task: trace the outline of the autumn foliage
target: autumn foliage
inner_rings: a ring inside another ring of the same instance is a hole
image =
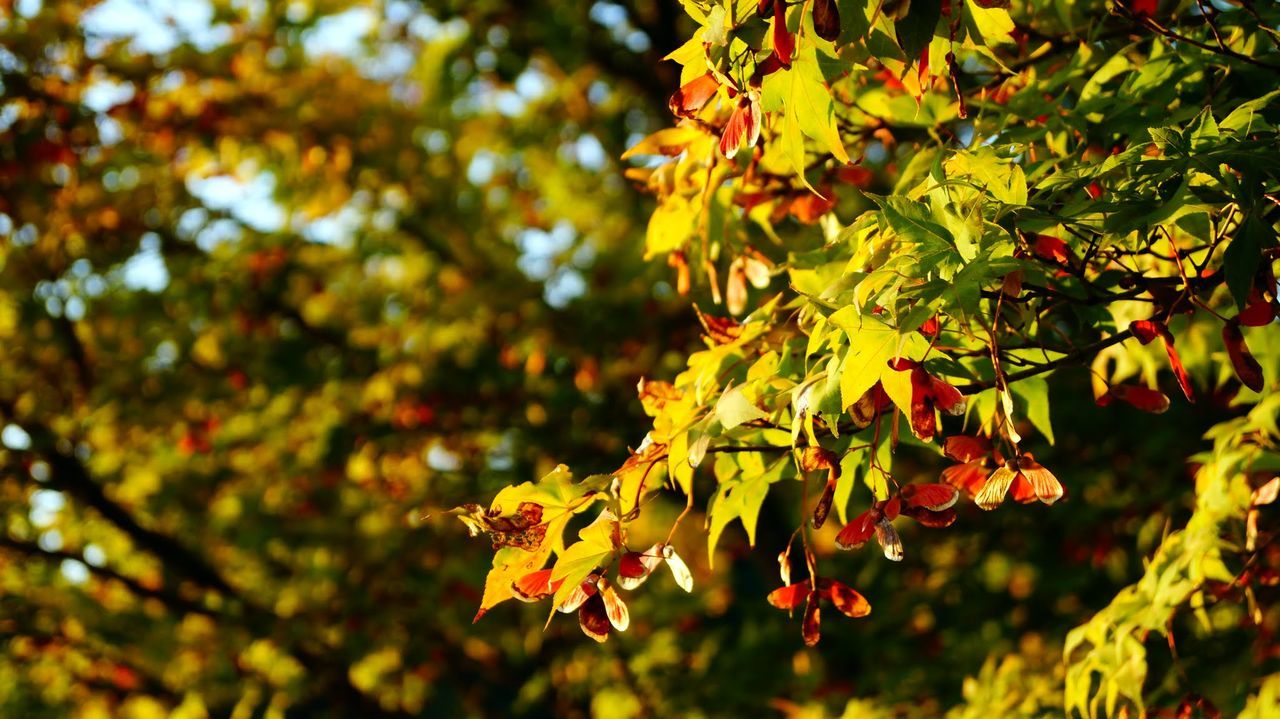
[[[185,2],[0,0],[0,625],[0,716],[13,717],[777,716],[796,717],[1270,717],[1280,715],[1280,600],[1277,226],[1280,222],[1280,4],[1243,1],[758,0]]]

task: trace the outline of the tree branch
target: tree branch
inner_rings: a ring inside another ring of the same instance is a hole
[[[1120,343],[1133,336],[1132,331],[1127,329],[1112,336],[1068,353],[1058,359],[1021,371],[1005,375],[1005,381],[1010,383],[1036,376],[1062,366],[1072,364],[1091,357],[1099,351],[1106,348]],[[957,390],[963,394],[969,394],[996,387],[996,380],[984,380],[956,386]]]
[[[0,535],[0,548],[17,552],[25,556],[51,561],[75,560],[85,565],[89,572],[104,579],[116,581],[122,584],[138,597],[158,600],[171,610],[180,614],[195,613],[213,617],[215,612],[197,603],[167,591],[149,588],[143,585],[137,580],[106,567],[97,566],[84,562],[83,558],[71,552],[46,550],[35,544],[25,542],[6,536]]]

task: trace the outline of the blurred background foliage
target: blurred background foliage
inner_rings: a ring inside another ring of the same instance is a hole
[[[1185,450],[1227,409],[1177,405],[1154,427],[1130,407],[1095,411],[1084,372],[1053,380],[1059,444],[1041,458],[1087,500],[984,515],[966,504],[955,528],[924,543],[899,566],[828,557],[877,607],[869,621],[829,623],[821,647],[804,650],[795,624],[763,601],[776,578],[775,558],[729,529],[711,574],[698,522],[685,522],[678,540],[702,587],[691,596],[660,580],[632,601],[633,630],[602,646],[585,640],[571,619],[556,619],[544,633],[541,608],[505,605],[471,625],[490,552],[441,511],[568,463],[580,475],[615,469],[648,428],[634,389],[640,377],[673,376],[698,337],[689,301],[676,296],[669,272],[641,261],[651,201],[626,183],[616,158],[640,137],[670,123],[665,104],[679,69],[660,61],[691,29],[677,3],[291,0],[0,0],[0,513],[0,715],[16,717],[543,716],[907,716],[969,715],[964,704],[1032,716],[1060,715],[1062,638],[1134,580],[1168,528],[1186,522],[1192,499]],[[1178,647],[1193,688],[1237,712],[1245,701],[1235,677],[1272,651],[1251,632],[1219,633],[1198,650],[1192,629]],[[794,503],[780,491],[766,505],[758,546],[782,546]],[[680,507],[656,507],[653,526],[666,527]],[[925,461],[905,476],[933,477],[940,467]]]

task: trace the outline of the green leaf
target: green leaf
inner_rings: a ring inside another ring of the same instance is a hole
[[[722,482],[708,512],[708,563],[713,566],[715,550],[724,529],[735,519],[740,519],[747,534],[749,544],[754,547],[759,514],[770,485],[782,478],[782,473],[791,461],[785,457],[775,461],[767,470],[760,464],[744,466],[742,476]],[[748,453],[735,460],[746,465],[759,462],[759,456]],[[717,475],[721,473],[723,465],[717,464]]]
[[[705,27],[703,34],[703,40],[713,46],[722,46],[728,44],[728,34],[730,19],[723,5],[717,4],[711,9],[706,18]]]
[[[972,151],[956,153],[944,163],[949,177],[969,177],[978,187],[983,188],[993,197],[1006,204],[1019,206],[1027,204],[1028,192],[1025,174],[1020,166],[1010,161],[1000,158],[990,147],[979,147]]]
[[[908,370],[895,370],[886,365],[880,373],[880,381],[885,392],[893,403],[906,415],[910,416],[913,397],[913,388],[911,378],[912,372]]]
[[[850,350],[841,370],[840,383],[841,401],[844,408],[852,405],[881,378],[889,360],[897,356],[916,358],[928,345],[916,332],[903,335],[877,318],[858,315],[854,307],[848,306],[835,313],[828,319],[848,335]]]
[[[807,165],[804,142],[804,136],[811,138],[843,164],[851,163],[839,134],[835,119],[835,106],[830,92],[826,86],[813,47],[802,45],[798,50],[790,70],[775,73],[766,78],[762,90],[762,108],[770,113],[781,109],[784,114],[776,121],[784,152],[797,176],[809,186],[803,171]]]
[[[560,555],[554,566],[551,577],[552,582],[565,580],[554,596],[553,606],[559,605],[595,569],[610,557],[616,549],[615,539],[618,530],[617,519],[612,512],[604,510],[591,524],[579,531],[580,541],[568,546]]]
[[[964,14],[969,22],[970,38],[975,43],[988,46],[1012,42],[1012,32],[1015,27],[1007,9],[997,7],[985,8],[980,6],[973,0],[964,0]]]
[[[863,471],[868,449],[863,448],[846,453],[840,460],[841,473],[837,481],[833,502],[836,513],[842,525],[848,522],[848,503],[860,472]]]
[[[895,23],[895,31],[898,43],[905,54],[909,66],[918,60],[922,51],[931,41],[941,16],[942,4],[941,0],[915,0],[910,3],[907,15]]]
[[[1009,387],[1015,398],[1021,400],[1024,406],[1025,415],[1031,422],[1045,437],[1051,445],[1055,443],[1054,436],[1050,420],[1048,389],[1048,382],[1042,377],[1032,377],[1014,383]]]
[[[928,207],[921,203],[901,196],[880,196],[867,193],[868,197],[880,207],[882,215],[896,234],[907,241],[934,250],[950,248],[954,246],[955,240],[949,231],[942,225],[935,221]]]
[[[878,381],[882,370],[894,353],[899,335],[896,330],[875,319],[857,316],[852,307],[846,307],[832,315],[830,320],[848,334],[851,349],[841,372],[841,401],[844,407],[850,407]]]
[[[1226,283],[1239,308],[1243,310],[1262,256],[1262,250],[1275,244],[1275,229],[1251,211],[1245,218],[1235,236],[1225,250],[1223,260]]]

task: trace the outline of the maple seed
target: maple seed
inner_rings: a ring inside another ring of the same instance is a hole
[[[891,561],[901,561],[903,557],[903,546],[900,538],[896,530],[887,518],[882,518],[875,524],[875,535],[882,548],[884,556]]]
[[[1229,357],[1237,376],[1244,385],[1255,392],[1260,392],[1265,384],[1261,366],[1248,349],[1241,331],[1237,323],[1227,323],[1223,329],[1223,338]]]
[[[1109,405],[1112,400],[1119,400],[1129,404],[1140,410],[1156,414],[1160,414],[1168,410],[1170,403],[1169,398],[1160,391],[1139,385],[1114,385],[1104,394],[1096,400],[1097,404],[1102,407]]]
[[[806,602],[805,612],[802,622],[802,636],[806,646],[815,646],[820,640],[820,602],[814,594],[810,594]]]
[[[946,484],[935,483],[931,484],[912,484],[904,486],[901,491],[900,495],[909,508],[924,508],[937,513],[953,506],[957,501],[959,494],[955,488]]]
[[[830,42],[836,42],[841,30],[841,21],[836,0],[815,0],[812,9],[812,18],[816,34],[821,38]]]
[[[1037,499],[1046,504],[1051,505],[1063,496],[1063,487],[1053,474],[1037,462],[1031,454],[1027,453],[1009,460],[989,477],[986,484],[975,497],[976,505],[985,510],[990,510],[1000,505],[1012,487],[1014,491],[1014,498],[1018,501],[1033,501]]]
[[[722,345],[729,344],[737,340],[742,335],[744,328],[742,324],[730,317],[718,317],[704,314],[695,303],[694,310],[704,330],[704,336],[714,345]]]
[[[832,505],[837,482],[840,475],[839,457],[833,452],[821,447],[811,446],[803,449],[800,453],[799,461],[801,470],[806,472],[824,469],[828,470],[828,478],[822,494],[815,506],[812,526],[816,529],[822,527],[828,516]]]
[[[860,618],[871,614],[871,605],[860,593],[839,581],[820,577],[815,583],[809,580],[787,585],[771,592],[767,599],[772,606],[792,613],[803,604],[804,610],[802,625],[802,635],[806,645],[815,646],[820,639],[820,628],[821,618],[820,605],[822,600],[829,600],[839,612],[850,618]]]
[[[1174,346],[1174,338],[1164,323],[1156,320],[1139,320],[1131,323],[1129,327],[1134,336],[1141,344],[1146,345],[1159,336],[1162,340],[1172,369],[1186,398],[1191,402],[1195,402],[1194,396],[1189,377]]]
[[[723,131],[719,147],[720,152],[726,159],[733,159],[743,145],[753,147],[757,142],[760,134],[761,124],[761,110],[758,101],[749,96],[744,94],[740,98]]]
[[[620,557],[618,569],[618,582],[621,587],[629,590],[633,589],[643,582],[660,561],[660,557],[638,552],[627,552]]]
[[[602,577],[598,581],[599,595],[603,600],[610,624],[618,631],[625,631],[629,626],[629,612],[626,605],[606,578]]]
[[[773,591],[768,595],[767,600],[771,605],[777,608],[792,611],[796,608],[807,598],[811,591],[811,584],[808,579],[798,583],[787,585]]]
[[[824,578],[819,580],[819,594],[830,599],[837,610],[851,618],[858,618],[870,615],[871,607],[868,601],[858,592],[842,582]]]
[[[610,617],[603,598],[599,593],[588,598],[581,606],[578,612],[580,627],[587,636],[598,642],[602,643],[607,640],[611,624]]]
[[[564,581],[551,582],[552,569],[548,568],[530,573],[514,581],[512,585],[513,594],[518,599],[525,602],[534,602],[552,595]]]
[[[668,265],[676,270],[677,274],[677,293],[681,296],[687,296],[690,290],[691,281],[690,278],[690,272],[685,255],[683,251],[677,250],[668,255]]]
[[[693,580],[692,575],[688,567],[671,545],[664,544],[661,549],[662,554],[666,561],[669,569],[670,569],[677,584],[686,592],[692,592],[693,586]]]
[[[680,117],[691,118],[695,117],[718,91],[720,84],[713,74],[708,73],[681,86],[671,97],[669,101],[669,107],[672,113]]]
[[[567,614],[576,611],[598,592],[596,580],[598,575],[592,574],[578,585],[556,608],[559,612]]]
[[[796,49],[795,36],[787,29],[785,7],[783,0],[774,0],[773,23],[773,32],[774,54],[782,66],[789,69],[792,63],[792,59]]]
[[[859,515],[847,524],[836,537],[836,544],[841,549],[855,549],[861,546],[872,537],[875,531],[876,524],[882,516],[882,511],[873,507]]]

